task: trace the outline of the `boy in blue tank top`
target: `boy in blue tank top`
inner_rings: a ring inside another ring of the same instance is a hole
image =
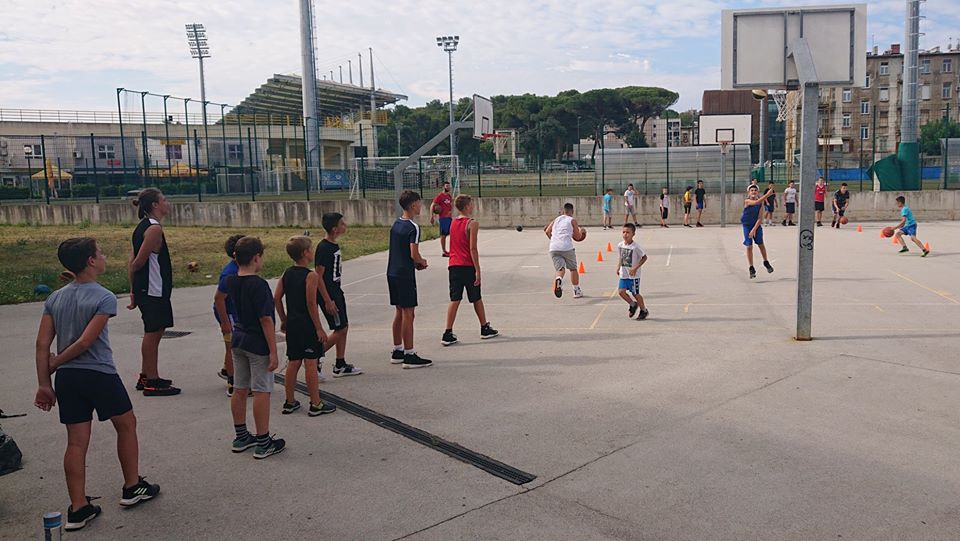
[[[764,266],[769,273],[775,271],[769,262],[763,239],[763,232],[761,224],[762,218],[761,210],[766,201],[775,195],[771,188],[760,198],[759,193],[759,187],[753,183],[748,189],[748,195],[744,202],[744,206],[741,218],[744,239],[743,244],[746,248],[746,254],[749,267],[749,276],[751,280],[756,277],[753,254],[753,245],[756,244],[760,250]]]

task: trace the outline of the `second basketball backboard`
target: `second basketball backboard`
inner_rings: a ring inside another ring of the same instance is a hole
[[[866,71],[866,29],[867,9],[866,4],[816,6],[731,10],[722,10],[721,76],[723,89],[769,89],[798,88],[799,82],[797,70],[789,56],[791,45],[799,38],[806,38],[821,86],[864,86]]]
[[[752,117],[748,114],[719,114],[717,115],[700,115],[698,119],[699,127],[699,145],[734,144],[752,144]]]
[[[484,139],[488,136],[494,133],[493,114],[493,105],[490,99],[475,94],[473,95],[474,109],[474,132],[473,137],[476,139]]]

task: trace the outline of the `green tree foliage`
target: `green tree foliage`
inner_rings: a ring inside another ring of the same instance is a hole
[[[922,154],[930,156],[941,155],[941,139],[946,138],[960,138],[960,123],[951,121],[947,118],[943,118],[938,121],[930,122],[921,127],[920,142],[920,150]]]

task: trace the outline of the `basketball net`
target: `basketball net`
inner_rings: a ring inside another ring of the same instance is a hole
[[[787,118],[791,118],[795,115],[799,101],[799,93],[795,91],[788,92],[786,91],[779,91],[771,93],[777,107],[777,122],[785,122]]]
[[[728,152],[728,146],[730,143],[730,141],[717,141],[720,146],[720,150],[722,155],[726,155]]]

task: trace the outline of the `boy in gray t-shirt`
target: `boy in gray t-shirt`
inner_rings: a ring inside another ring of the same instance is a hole
[[[132,405],[114,364],[107,329],[107,321],[117,313],[117,297],[95,281],[106,270],[106,258],[93,238],[73,238],[60,243],[57,256],[74,282],[53,293],[45,303],[38,333],[36,363],[38,383],[35,405],[46,412],[59,403],[60,422],[67,426],[68,443],[64,458],[66,482],[71,503],[67,513],[66,530],[78,530],[99,515],[101,508],[90,503],[85,491],[85,465],[92,424],[92,414],[95,409],[100,421],[110,420],[116,429],[118,454],[124,478],[120,505],[133,506],[156,496],[160,489],[158,485],[147,483],[138,473],[138,442]],[[57,341],[57,354],[48,352],[55,337]],[[55,386],[51,377],[55,371],[56,375]]]

